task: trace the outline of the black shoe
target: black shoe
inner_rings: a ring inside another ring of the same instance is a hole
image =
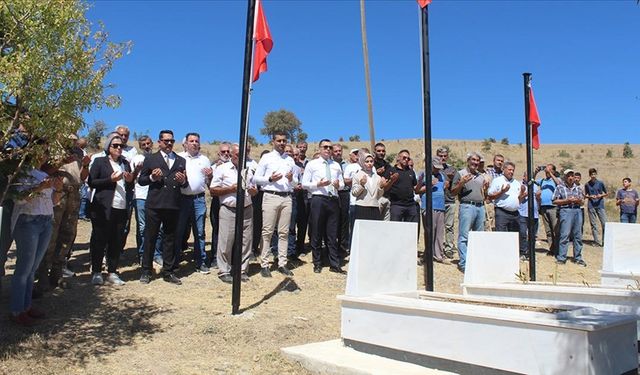
[[[145,271],[146,272],[143,272],[140,278],[140,282],[143,284],[149,284],[151,280],[151,275],[150,273]]]
[[[219,278],[222,282],[230,284],[233,282],[233,277],[231,275],[227,274],[225,275],[223,275],[219,276]]]
[[[246,273],[242,273],[241,276],[241,281],[243,282],[247,282],[251,279],[249,277]]]
[[[267,278],[273,277],[268,267],[263,267],[260,272],[261,276]]]
[[[280,267],[276,270],[278,270],[278,272],[286,276],[292,276],[294,275],[292,271],[291,271],[286,267]]]
[[[581,259],[574,262],[574,263],[578,265],[583,267],[587,267],[587,263],[583,260]]]
[[[163,278],[164,281],[170,283],[177,285],[181,285],[182,283],[182,282],[175,274],[171,273],[170,274],[164,275]]]
[[[343,275],[347,273],[346,271],[339,267],[330,267],[330,272],[341,274],[343,274]]]
[[[459,265],[458,264],[457,269],[464,274],[465,272],[465,268]]]
[[[564,265],[566,264],[566,260],[556,260],[556,262],[555,263],[559,265]]]
[[[318,273],[318,274],[322,272],[322,267],[318,265],[314,265],[313,270],[314,273]]]

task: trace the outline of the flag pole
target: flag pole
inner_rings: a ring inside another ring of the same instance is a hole
[[[530,119],[530,101],[531,79],[531,73],[523,73],[524,87],[524,100],[525,118],[526,140],[527,180],[528,218],[527,222],[528,232],[528,243],[529,261],[530,265],[529,270],[529,277],[531,281],[536,281],[536,270],[535,237],[536,233],[534,233],[535,226],[534,209],[534,190],[535,184],[533,172],[533,158],[532,135],[532,129]]]
[[[421,17],[422,76],[423,102],[424,149],[425,161],[425,177],[426,181],[425,186],[426,205],[425,206],[425,228],[424,232],[425,244],[425,250],[423,255],[424,277],[425,287],[427,291],[434,291],[433,258],[433,221],[431,180],[432,172],[432,154],[431,113],[430,90],[429,40],[428,27],[428,5],[420,7]]]
[[[364,0],[360,0],[361,26],[362,43],[365,74],[365,82],[367,95],[368,107],[369,134],[370,140],[371,152],[374,152],[375,137],[372,97],[371,91],[369,62],[368,53],[368,47],[366,29],[365,7]]]
[[[246,143],[248,132],[249,98],[251,82],[251,70],[254,21],[256,0],[248,0],[246,33],[245,40],[244,67],[243,75],[240,124],[238,169],[236,200],[235,233],[232,257],[232,275],[233,279],[232,290],[232,314],[235,315],[239,314],[241,291],[241,275],[244,211],[245,189],[242,173],[245,167],[246,161]]]

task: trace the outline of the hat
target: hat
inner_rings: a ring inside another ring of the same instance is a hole
[[[357,154],[358,154],[359,150],[358,148],[353,148],[355,149],[351,149],[350,152],[350,153]]]
[[[432,166],[437,169],[443,169],[444,167],[442,163],[441,158],[437,157],[434,157],[432,160]]]
[[[574,171],[571,169],[566,169],[563,171],[563,175],[566,176],[569,174],[574,174]]]

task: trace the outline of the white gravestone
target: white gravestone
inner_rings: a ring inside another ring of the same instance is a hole
[[[510,282],[518,280],[519,268],[519,250],[518,233],[512,232],[481,232],[471,231],[469,235],[466,265],[464,280],[464,284],[477,284]]]
[[[601,274],[601,285],[607,285],[630,286],[635,289],[638,284],[635,280],[640,280],[640,224],[607,222],[605,225],[605,230],[602,267]]]
[[[346,296],[360,296],[378,293],[416,291],[417,281],[416,263],[417,259],[417,223],[379,221],[361,220],[356,220],[353,233],[346,289]]]

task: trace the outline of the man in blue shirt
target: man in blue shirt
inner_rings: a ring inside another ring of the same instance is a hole
[[[639,195],[637,191],[631,188],[631,180],[628,176],[622,179],[623,184],[623,188],[619,189],[616,194],[616,205],[620,207],[620,223],[636,223],[637,213],[637,208],[640,202]]]
[[[448,182],[446,177],[442,172],[444,166],[440,158],[436,156],[432,160],[432,175],[424,174],[418,180],[417,192],[421,194],[421,208],[423,219],[423,224],[426,224],[426,194],[425,194],[427,186],[431,186],[432,194],[432,222],[433,244],[432,242],[433,256],[435,261],[443,264],[452,264],[444,253],[445,199],[445,189],[448,188]]]
[[[541,192],[540,211],[539,213],[545,228],[547,242],[549,249],[548,255],[556,256],[558,254],[559,234],[559,229],[558,212],[557,208],[553,203],[553,196],[557,186],[563,183],[558,176],[555,165],[548,164],[544,167],[538,167],[537,172],[544,170],[545,177],[536,180]]]
[[[594,243],[601,247],[603,246],[602,241],[600,241],[595,219],[599,219],[602,230],[602,238],[604,239],[605,222],[607,221],[605,209],[604,199],[607,195],[606,187],[603,182],[597,179],[597,170],[594,168],[590,168],[589,171],[590,180],[586,183],[584,188],[585,192],[585,197],[588,198],[588,210],[592,233]]]

